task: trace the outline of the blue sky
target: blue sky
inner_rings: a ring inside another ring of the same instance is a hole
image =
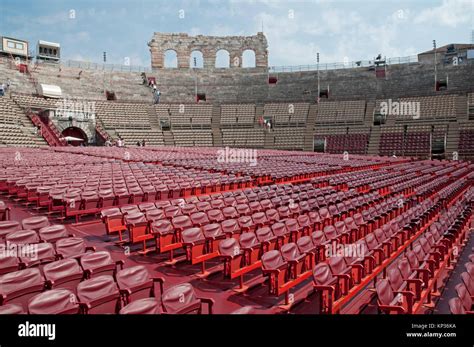
[[[317,51],[321,53],[321,62],[325,63],[371,59],[379,53],[388,57],[413,55],[432,48],[432,40],[436,39],[439,46],[449,43],[469,43],[474,25],[474,0],[413,0],[409,1],[377,0],[368,1],[360,0],[206,0],[136,0],[132,1],[118,0],[0,0],[0,35],[15,37],[28,40],[34,47],[38,39],[61,43],[62,49],[62,58],[98,62],[102,62],[102,52],[107,51],[109,63],[122,64],[127,56],[131,65],[150,66],[150,55],[146,43],[151,39],[153,32],[185,32],[191,35],[252,35],[263,29],[269,44],[269,65],[287,65],[314,64]]]

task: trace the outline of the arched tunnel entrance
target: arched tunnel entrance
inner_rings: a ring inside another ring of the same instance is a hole
[[[86,133],[81,129],[77,127],[68,127],[62,131],[62,136],[68,140],[68,143],[73,146],[79,146],[83,144],[87,145],[88,141],[88,139]]]

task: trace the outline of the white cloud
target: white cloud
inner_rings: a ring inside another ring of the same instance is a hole
[[[423,10],[420,14],[415,17],[414,21],[416,24],[427,23],[431,23],[437,25],[442,25],[456,28],[455,27],[466,24],[472,18],[474,10],[474,1],[470,0],[444,0],[440,6],[430,8]]]

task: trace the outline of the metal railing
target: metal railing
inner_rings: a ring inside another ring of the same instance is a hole
[[[109,64],[72,60],[65,60],[58,63],[62,66],[90,70],[122,72],[152,72],[152,68],[143,66],[131,65]],[[375,60],[362,60],[358,61],[329,63],[319,63],[319,71],[323,71],[341,69],[346,69],[364,67],[373,67],[375,64]],[[281,66],[271,66],[267,68],[270,73],[289,72],[293,72],[314,71],[318,70],[318,64],[313,64],[311,65]],[[384,62],[388,65],[418,63],[418,55],[413,55],[413,56],[386,58]],[[36,63],[54,66],[58,64],[41,61],[33,61],[29,60],[28,63]],[[21,59],[20,63],[25,63],[25,59]]]
[[[60,63],[62,66],[69,67],[84,69],[101,70],[105,71],[126,72],[150,72],[152,71],[150,67],[147,67],[132,65],[108,64],[89,62],[70,60],[62,61]]]
[[[341,69],[347,69],[363,67],[371,67],[375,66],[375,60],[362,60],[360,61],[345,62],[331,63],[319,63],[319,71],[323,71]],[[312,65],[282,66],[272,66],[268,68],[270,73],[289,72],[293,72],[314,71],[318,70],[318,64],[314,64]],[[386,65],[408,64],[413,63],[418,63],[418,56],[414,56],[387,58],[385,60]]]

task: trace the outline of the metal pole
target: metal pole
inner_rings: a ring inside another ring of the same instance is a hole
[[[436,40],[433,40],[434,54],[434,67],[435,77],[434,75],[435,81],[435,90],[436,92],[437,76],[437,55],[436,44]]]
[[[317,100],[319,104],[320,92],[320,83],[319,66],[319,61],[320,63],[319,55],[319,51],[317,54],[317,73],[318,87]]]

